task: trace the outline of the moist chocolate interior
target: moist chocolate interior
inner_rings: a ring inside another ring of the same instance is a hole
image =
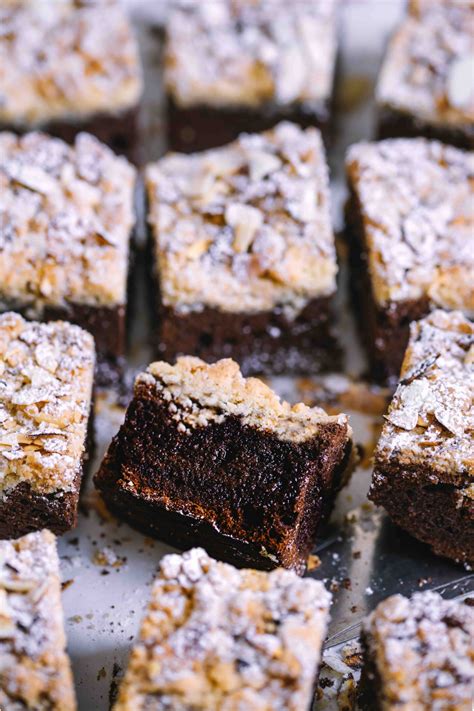
[[[139,164],[141,160],[140,132],[139,128],[140,106],[136,106],[117,114],[98,113],[90,117],[65,120],[51,121],[38,126],[9,124],[0,126],[0,130],[8,130],[20,134],[35,130],[39,130],[61,139],[72,144],[77,134],[84,131],[92,134],[112,149],[116,154],[124,155],[133,162]]]
[[[74,479],[72,491],[61,491],[49,494],[42,494],[32,489],[28,482],[22,482],[11,490],[6,497],[0,498],[0,539],[10,539],[17,538],[31,532],[46,528],[58,535],[65,533],[77,524],[77,512],[81,488],[84,484],[93,457],[95,445],[94,430],[94,407],[92,402],[88,423],[86,445],[80,467]]]
[[[321,130],[326,146],[330,141],[330,120],[332,100],[325,102],[306,110],[301,106],[292,106],[284,109],[275,105],[264,106],[258,109],[244,108],[216,108],[204,105],[183,108],[179,106],[168,96],[167,124],[168,128],[168,141],[170,150],[187,153],[209,149],[224,145],[234,140],[243,132],[256,133],[272,128],[281,121],[285,120],[295,122],[304,128],[316,127]]]
[[[427,297],[390,303],[385,307],[378,306],[375,299],[368,267],[367,249],[363,222],[359,200],[353,190],[346,206],[346,234],[349,250],[351,289],[354,311],[368,356],[370,365],[370,378],[378,382],[394,384],[397,382],[405,351],[408,344],[410,323],[423,317],[430,312],[430,304]]]
[[[436,554],[472,565],[474,564],[474,504],[472,500],[461,496],[459,488],[452,484],[444,483],[433,484],[428,472],[421,467],[409,469],[392,464],[383,464],[375,467],[369,498],[377,504],[384,507],[393,521],[413,536],[430,546]]]
[[[466,124],[455,127],[448,125],[439,125],[427,123],[421,119],[390,107],[379,109],[377,134],[379,139],[394,137],[416,137],[423,136],[428,139],[438,140],[444,143],[453,145],[465,150],[474,150],[474,124]]]
[[[153,387],[141,384],[129,408],[124,424],[113,441],[95,481],[109,508],[140,529],[179,547],[202,544],[212,554],[239,565],[249,565],[269,569],[278,564],[303,572],[318,526],[328,516],[337,490],[341,485],[350,450],[346,426],[335,423],[323,424],[314,439],[299,443],[281,440],[275,434],[243,424],[240,418],[229,415],[222,423],[211,422],[206,426],[191,428],[188,433],[180,432],[168,409],[168,403],[162,400]]]

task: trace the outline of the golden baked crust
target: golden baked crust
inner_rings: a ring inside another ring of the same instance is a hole
[[[381,71],[376,90],[376,95],[379,106],[397,110],[416,117],[431,124],[455,127],[459,125],[468,125],[474,123],[474,92],[472,79],[474,71],[474,55],[472,45],[472,38],[474,30],[474,6],[469,2],[444,2],[430,0],[412,3],[412,11],[402,23],[392,38]]]
[[[346,164],[349,182],[355,196],[363,221],[369,271],[375,300],[381,307],[389,303],[426,297],[434,307],[462,310],[474,314],[474,252],[472,248],[474,187],[474,153],[465,152],[438,142],[418,139],[391,139],[373,143],[358,143],[349,148]]]
[[[215,0],[208,2],[195,1],[177,4],[167,23],[167,39],[165,51],[165,81],[168,91],[179,106],[210,105],[219,107],[240,106],[254,107],[269,103],[284,106],[299,102],[310,108],[328,102],[332,93],[337,46],[336,33],[336,14],[337,0],[314,0],[310,3],[260,0]]]
[[[241,418],[245,424],[265,430],[269,430],[281,439],[295,441],[303,441],[315,436],[322,424],[333,422],[347,425],[349,438],[352,432],[346,415],[329,416],[322,408],[309,407],[301,403],[293,405],[281,400],[270,388],[257,378],[243,378],[237,363],[230,359],[224,359],[210,365],[195,357],[185,356],[177,359],[175,366],[162,362],[154,362],[136,379],[136,388],[143,384],[152,386],[158,390],[163,398],[168,401],[181,430],[185,431],[189,428],[205,426],[211,422],[222,422],[226,417],[233,416]]]
[[[466,604],[452,600],[444,600],[438,593],[428,592],[416,593],[409,599],[397,594],[381,602],[365,622],[364,629],[369,658],[376,670],[381,711],[468,711],[472,703],[472,685],[474,677],[474,610]]]
[[[169,555],[162,560],[138,641],[133,648],[129,664],[114,711],[133,711],[144,707],[158,711],[169,709],[189,709],[207,711],[237,711],[242,708],[257,711],[299,711],[309,708],[327,624],[331,596],[320,581],[299,578],[295,573],[281,569],[268,573],[251,570],[237,570],[230,565],[214,561],[202,549],[196,548],[182,555]]]
[[[133,204],[134,198],[135,170],[124,158],[115,156],[110,149],[85,132],[79,134],[72,147],[60,140],[35,132],[20,137],[4,131],[0,136],[0,307],[28,308],[30,317],[41,317],[44,306],[65,306],[69,303],[110,306],[126,303],[126,293],[130,235],[134,222]]]
[[[76,705],[71,668],[65,649],[66,644],[61,603],[61,587],[55,537],[48,531],[42,530],[11,541],[0,540],[0,707],[5,711],[12,709],[22,709],[34,711],[75,711]]]
[[[424,319],[411,325],[411,336],[402,367],[399,385],[389,408],[375,454],[376,466],[382,467],[388,460],[407,467],[416,466],[423,471],[428,468],[442,481],[465,484],[462,494],[474,498],[474,324],[458,312],[447,313],[437,310]]]
[[[335,293],[337,267],[329,204],[328,172],[320,132],[315,129],[302,130],[294,124],[283,122],[269,132],[251,135],[244,134],[228,146],[192,155],[171,154],[146,169],[146,182],[150,209],[149,222],[153,233],[156,264],[163,303],[181,312],[199,311],[205,306],[228,312],[248,313],[271,310],[278,306],[291,318],[295,317],[310,299]]]
[[[86,443],[87,427],[91,404],[95,360],[93,339],[90,334],[76,326],[64,322],[42,323],[28,322],[16,313],[0,314],[0,498],[20,483],[27,482],[33,491],[46,494],[61,491],[73,491],[77,486],[76,477],[81,468]]]
[[[99,113],[116,114],[135,106],[139,101],[142,89],[142,81],[138,50],[127,16],[116,0],[96,0],[85,2],[66,0],[50,2],[33,2],[26,0],[9,0],[0,4],[0,121],[6,124],[32,127],[56,120],[80,120]]]

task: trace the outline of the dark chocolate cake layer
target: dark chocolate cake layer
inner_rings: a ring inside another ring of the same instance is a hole
[[[323,298],[310,301],[296,318],[290,322],[280,310],[255,314],[227,313],[208,308],[200,312],[183,316],[167,306],[160,309],[157,323],[158,343],[157,353],[159,357],[173,363],[178,356],[191,353],[207,362],[214,362],[223,357],[231,357],[238,362],[244,375],[265,374],[306,374],[339,368],[341,354],[330,327],[331,299]]]
[[[442,125],[434,125],[392,108],[387,107],[378,111],[378,121],[377,134],[380,139],[395,137],[401,137],[412,138],[422,136],[431,140],[437,140],[457,147],[464,150],[474,150],[474,125],[470,124],[462,127]]]
[[[330,124],[330,119],[332,100],[317,108],[312,108],[305,111],[303,107],[291,107],[286,110],[276,106],[262,107],[258,110],[250,108],[220,108],[204,105],[189,107],[178,107],[172,99],[168,98],[167,129],[169,150],[186,153],[191,153],[225,145],[236,139],[242,133],[256,133],[270,129],[280,122],[286,120],[294,122],[304,128],[315,127],[321,130],[326,147],[330,143],[332,131]]]
[[[186,396],[182,403],[167,390],[155,385],[151,373],[139,377],[124,424],[112,444],[95,481],[108,505],[133,524],[175,545],[186,547],[197,541],[217,555],[238,564],[269,568],[279,564],[303,572],[318,526],[327,518],[337,490],[341,487],[351,447],[346,419],[317,414],[319,424],[311,423],[309,436],[301,431],[297,438],[249,423],[253,420],[218,409],[210,416],[208,407],[199,401],[199,394]],[[209,367],[197,359],[182,359],[174,367],[156,363],[151,368],[164,366],[169,374],[183,367],[197,368],[207,380],[210,389],[215,371],[225,371],[224,377],[235,376],[238,371],[225,360]],[[216,388],[215,402],[221,397]]]
[[[11,131],[21,135],[34,129],[63,140],[72,145],[77,135],[83,131],[93,135],[103,143],[107,145],[118,155],[123,155],[133,163],[138,164],[142,162],[140,123],[140,108],[138,106],[118,115],[110,114],[100,114],[85,118],[72,119],[50,122],[33,126],[26,126],[15,124],[5,124],[0,122],[0,131]]]

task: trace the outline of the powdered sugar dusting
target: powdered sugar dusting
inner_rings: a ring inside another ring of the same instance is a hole
[[[14,541],[0,541],[0,708],[5,709],[29,708],[40,709],[59,708],[73,711],[76,707],[69,661],[66,655],[60,594],[59,564],[55,538],[48,530],[29,534]]]
[[[435,125],[468,126],[474,121],[474,88],[472,78],[474,56],[472,41],[474,26],[471,2],[434,2],[430,1],[425,3],[412,3],[412,11],[392,38],[381,72],[376,92],[379,105],[397,109]]]
[[[350,185],[356,197],[363,219],[369,269],[375,298],[381,306],[391,301],[400,301],[425,297],[435,306],[474,313],[474,251],[472,247],[472,237],[474,229],[474,153],[468,153],[440,143],[419,138],[386,140],[376,143],[359,143],[350,148],[347,158],[347,169]]]
[[[142,83],[138,51],[127,16],[116,0],[96,0],[92,1],[62,0],[58,2],[26,2],[22,0],[10,0],[0,4],[0,118],[3,123],[25,126],[33,126],[57,119],[64,120],[103,113],[117,113],[136,105],[140,98]]]
[[[27,322],[16,313],[0,314],[0,496],[5,495],[20,483],[27,482],[32,489],[44,493],[72,490],[78,473],[81,469],[86,440],[87,425],[91,404],[95,357],[93,339],[89,334],[76,326],[60,322],[45,324]]]
[[[0,136],[0,302],[10,307],[29,308],[31,315],[40,316],[45,306],[65,306],[68,302],[108,306],[125,303],[130,233],[134,223],[133,204],[135,170],[125,159],[115,156],[111,150],[89,134],[79,133],[72,148],[64,142],[39,133],[31,133],[21,137],[4,131]]]
[[[399,705],[404,708],[449,709],[469,709],[472,701],[472,684],[474,677],[474,610],[462,602],[446,600],[436,593],[428,592],[415,593],[411,599],[395,595],[383,601],[366,621],[364,630],[370,658],[374,661],[381,681],[381,708],[392,708]]]
[[[152,704],[154,709],[187,708],[204,708],[210,711],[243,708],[259,711],[297,711],[309,707],[327,624],[330,596],[321,583],[281,569],[266,573],[250,570],[238,570],[226,564],[214,561],[201,549],[194,549],[183,555],[167,555],[161,562],[159,575],[153,587],[151,601],[143,623],[139,640],[133,649],[127,673],[121,686],[116,711],[127,711]]]
[[[315,129],[302,130],[292,123],[281,123],[275,129],[259,135],[244,134],[228,146],[189,156],[173,154],[148,167],[146,178],[150,208],[149,222],[154,235],[157,268],[163,302],[183,312],[200,311],[204,305],[230,312],[253,312],[281,307],[290,318],[298,314],[311,298],[332,295],[335,291],[337,266],[329,206],[328,173],[320,132]]]
[[[317,0],[289,3],[282,0],[214,0],[208,3],[197,0],[181,0],[172,12],[167,27],[167,44],[165,52],[165,80],[169,91],[178,104],[186,106],[196,104],[223,106],[256,106],[272,102],[285,106],[298,102],[310,107],[329,101],[332,91],[336,54],[336,0]]]
[[[403,465],[428,466],[431,473],[440,477],[442,481],[456,481],[467,486],[466,493],[474,475],[474,325],[459,312],[448,313],[435,310],[430,316],[411,325],[411,335],[401,372],[401,380],[388,411],[375,456],[376,466],[382,468],[387,460]]]

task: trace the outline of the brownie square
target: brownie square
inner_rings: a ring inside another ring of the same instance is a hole
[[[409,324],[434,308],[457,309],[474,314],[474,251],[472,247],[473,223],[472,205],[474,198],[472,179],[474,168],[474,154],[420,138],[387,140],[376,143],[361,143],[350,147],[346,163],[350,194],[347,210],[347,234],[351,258],[351,274],[355,307],[369,355],[372,377],[380,381],[396,381],[408,340]]]
[[[435,311],[423,320],[412,324],[410,340],[401,371],[401,379],[385,418],[385,423],[375,453],[375,464],[369,498],[386,509],[393,520],[412,535],[431,546],[435,553],[472,565],[474,560],[474,444],[472,433],[474,410],[474,325],[459,312]]]
[[[474,613],[467,601],[445,600],[437,593],[428,591],[415,593],[410,600],[398,593],[381,602],[364,623],[362,636],[365,662],[361,682],[362,689],[361,708],[372,711],[418,710],[435,711],[467,711],[471,708],[474,673]]]
[[[12,538],[43,528],[48,528],[58,534],[66,531],[76,524],[79,494],[84,464],[87,459],[87,447],[89,415],[91,410],[94,367],[94,346],[92,336],[76,326],[61,322],[45,324],[25,321],[19,314],[7,313],[0,316],[0,538]]]
[[[0,540],[0,708],[4,711],[30,710],[75,711],[76,703],[70,664],[66,651],[66,641],[64,633],[59,562],[54,535],[44,529],[13,541]]]
[[[259,0],[217,0],[213,2],[176,3],[167,22],[164,77],[169,103],[168,126],[169,145],[172,150],[190,152],[212,148],[232,141],[242,132],[256,132],[268,129],[284,119],[300,123],[303,127],[316,126],[322,130],[325,138],[329,137],[337,48],[337,0],[313,0],[309,3]]]
[[[330,301],[336,290],[337,265],[329,202],[328,173],[320,132],[315,129],[303,130],[291,123],[282,123],[270,132],[253,135],[244,134],[226,147],[192,155],[170,154],[147,168],[146,177],[155,283],[153,301],[157,310],[159,356],[172,362],[179,354],[192,354],[211,362],[227,356],[237,360],[245,373],[317,372],[320,368],[337,366],[337,353],[330,327]]]
[[[182,555],[168,555],[162,560],[138,640],[134,646],[114,711],[134,711],[139,708],[161,711],[168,709],[190,709],[212,711],[237,709],[257,711],[310,711],[329,616],[330,596],[322,583],[281,569],[268,573],[251,570],[239,570],[210,558],[203,549],[195,548]]]
[[[58,319],[71,321],[90,331],[95,339],[100,361],[118,362],[125,352],[127,289],[131,234],[134,224],[134,201],[135,169],[123,158],[119,158],[90,134],[78,134],[72,147],[60,140],[35,132],[19,137],[12,133],[0,132],[0,311],[15,310],[30,318],[41,320]]]
[[[117,152],[126,154],[130,159],[137,159],[139,150],[138,114],[142,87],[142,78],[138,49],[127,16],[117,0],[42,2],[15,1],[1,4],[0,11],[0,128],[22,133],[38,129],[72,142],[79,131],[87,131],[94,134]]]
[[[236,363],[225,359],[211,366],[196,358],[182,356],[174,366],[161,362],[154,363],[136,379],[134,396],[118,435],[114,438],[95,480],[109,508],[138,528],[183,549],[192,544],[203,545],[212,554],[240,565],[269,568],[279,565],[303,572],[319,526],[328,516],[337,491],[343,485],[351,450],[352,434],[346,415],[328,416],[322,409],[284,403],[260,380],[243,378]]]
[[[381,71],[376,89],[376,97],[379,113],[379,137],[403,136],[410,137],[419,135],[453,144],[461,148],[470,149],[474,148],[474,58],[472,40],[474,29],[474,16],[471,3],[453,0],[416,0],[410,3],[410,11],[392,37]]]

